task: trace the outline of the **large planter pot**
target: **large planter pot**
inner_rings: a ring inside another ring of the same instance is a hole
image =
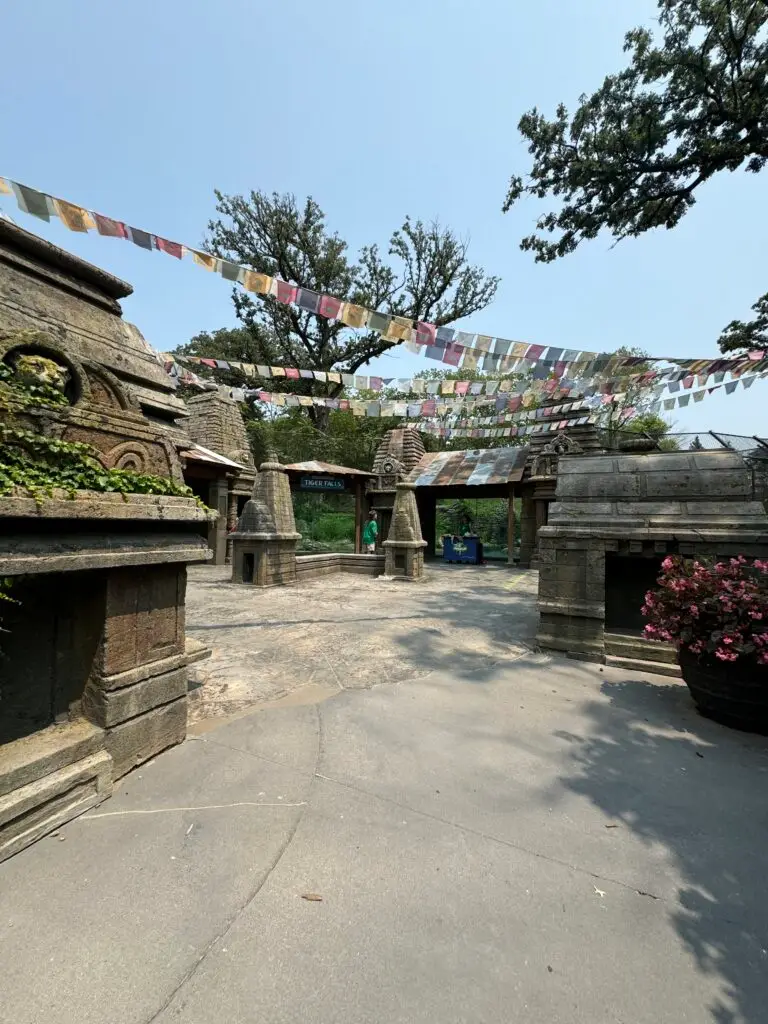
[[[712,656],[697,656],[682,648],[678,654],[682,676],[701,714],[725,725],[742,730],[768,735],[768,666],[759,666],[755,660],[741,658],[734,662],[722,662]]]

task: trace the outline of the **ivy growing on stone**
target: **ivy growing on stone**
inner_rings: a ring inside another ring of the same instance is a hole
[[[22,490],[38,501],[60,489],[73,498],[81,490],[130,494],[149,494],[194,497],[190,488],[163,477],[123,470],[105,468],[99,460],[97,450],[88,444],[65,441],[30,430],[19,418],[26,411],[59,408],[68,404],[67,398],[55,380],[56,364],[39,356],[22,356],[13,367],[0,362],[0,496],[6,496]]]

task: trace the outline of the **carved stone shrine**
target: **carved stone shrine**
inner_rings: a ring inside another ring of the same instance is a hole
[[[115,779],[186,736],[188,652],[184,632],[186,565],[209,557],[201,532],[210,517],[192,498],[82,491],[31,494],[21,489],[0,498],[0,577],[11,577],[14,605],[3,601],[0,665],[0,861],[108,796]],[[17,374],[22,364],[43,365],[60,386],[66,405],[25,410],[18,418],[26,431],[90,445],[104,466],[182,481],[181,465],[173,438],[185,410],[156,356],[135,327],[123,321],[118,300],[131,294],[131,286],[10,223],[0,220],[0,359]]]

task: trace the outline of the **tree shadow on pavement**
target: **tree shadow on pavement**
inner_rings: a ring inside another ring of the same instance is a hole
[[[421,615],[395,638],[397,644],[410,661],[436,672],[444,672],[470,682],[487,682],[495,679],[497,666],[530,654],[534,647],[538,618],[535,589],[537,574],[503,570],[492,568],[482,575],[462,580],[460,567],[440,567],[429,572],[442,586],[418,591],[419,584],[413,584]],[[394,584],[405,588],[408,584]]]
[[[675,902],[667,902],[670,920],[703,974],[716,977],[722,986],[719,998],[708,1008],[715,1024],[761,1024],[768,1019],[768,788],[768,740],[724,728],[697,716],[684,685],[629,681],[602,685],[611,702],[591,701],[583,708],[594,724],[587,737],[560,735],[571,742],[576,773],[561,780],[564,786],[585,797],[649,845],[660,844],[666,849],[679,888]]]

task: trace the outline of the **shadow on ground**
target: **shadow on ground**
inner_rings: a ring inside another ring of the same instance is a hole
[[[768,1019],[768,891],[766,884],[768,821],[768,741],[705,721],[696,714],[686,688],[643,681],[628,681],[602,686],[611,703],[592,701],[585,709],[593,724],[586,737],[560,734],[572,744],[573,774],[561,781],[564,786],[585,797],[649,845],[662,844],[684,883],[670,912],[671,921],[703,974],[716,977],[722,985],[722,996],[708,1008],[715,1024],[761,1024]]]

